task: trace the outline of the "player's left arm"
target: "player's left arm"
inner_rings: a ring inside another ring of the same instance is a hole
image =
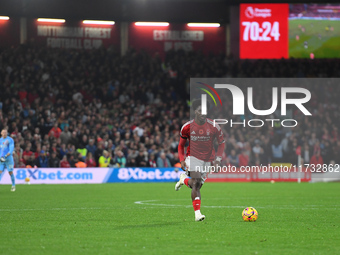
[[[14,147],[14,140],[13,139],[9,139],[9,150],[7,154],[6,153],[6,157],[11,156],[9,155],[13,155]]]
[[[218,126],[216,126],[217,130],[216,134],[216,138],[218,143],[218,148],[216,153],[215,164],[215,170],[217,170],[217,166],[219,166],[221,165],[222,157],[225,147],[225,142],[224,135],[220,127]]]

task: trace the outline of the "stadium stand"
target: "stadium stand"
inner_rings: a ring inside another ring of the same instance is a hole
[[[283,60],[237,60],[220,55],[205,56],[198,52],[169,51],[164,59],[131,49],[122,58],[109,48],[89,51],[41,48],[33,45],[22,45],[15,48],[0,49],[0,128],[8,127],[10,135],[15,139],[15,167],[42,165],[49,167],[58,165],[75,167],[77,162],[86,162],[87,166],[99,166],[99,159],[106,160],[109,166],[154,166],[163,151],[172,166],[176,163],[180,128],[189,118],[189,77],[340,77],[339,61],[330,59],[300,60],[295,59]],[[296,162],[295,149],[298,145],[302,146],[302,156],[305,163],[320,156],[326,164],[340,158],[339,111],[333,103],[338,101],[339,88],[326,88],[317,92],[318,98],[313,98],[313,110],[317,117],[319,123],[302,120],[302,125],[293,132],[271,129],[264,129],[260,132],[246,129],[224,129],[227,139],[227,145],[224,157],[224,164],[239,164],[240,161],[249,165],[270,163],[278,158],[285,162]]]

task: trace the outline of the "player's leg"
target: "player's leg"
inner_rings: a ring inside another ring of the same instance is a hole
[[[200,190],[202,186],[202,175],[201,171],[203,170],[204,163],[205,162],[194,157],[190,157],[188,160],[187,164],[190,177],[186,178],[184,181],[185,184],[192,189],[191,194],[191,195],[193,206],[195,213],[195,221],[201,221],[205,219],[205,216],[201,214],[200,210],[201,204],[201,194]]]
[[[176,183],[175,190],[179,190],[184,183],[187,186],[192,189],[191,194],[191,195],[193,206],[195,213],[195,220],[197,221],[201,221],[205,219],[205,216],[201,214],[200,210],[201,202],[201,197],[200,190],[202,186],[203,182],[202,181],[202,175],[200,171],[194,171],[197,170],[193,167],[198,166],[199,170],[204,163],[203,161],[191,156],[188,156],[185,161],[186,163],[188,176],[184,173],[181,174],[179,182]]]
[[[202,178],[202,174],[199,172],[191,171],[193,172],[189,172],[190,177],[186,176],[188,175],[183,174],[182,178],[185,178],[183,182],[185,185],[192,189],[191,195],[193,206],[195,213],[195,221],[201,221],[205,219],[205,215],[202,215],[200,211],[201,201],[201,195],[200,190],[203,184],[202,180],[205,178]]]
[[[13,159],[9,158],[7,158],[6,167],[10,176],[12,184],[11,191],[14,192],[15,190],[15,177],[13,173],[14,162]]]
[[[180,180],[176,183],[175,188],[176,191],[180,190],[180,189],[184,184],[188,186],[189,187],[187,183],[188,180],[186,179],[190,179],[186,173],[182,173],[180,176]],[[188,156],[185,160],[185,161],[187,168],[187,172],[188,174],[188,170],[190,167],[190,156]]]
[[[0,182],[2,178],[2,174],[4,170],[5,165],[2,161],[0,164]]]
[[[190,156],[186,158],[185,162],[187,166],[187,171],[188,175],[184,174],[183,177],[184,177],[183,184],[184,184],[190,188],[195,190],[194,194],[199,193],[199,198],[200,196],[200,189],[202,185],[201,178],[201,171],[203,170],[202,166],[204,165],[204,161],[198,159],[192,156]],[[197,189],[197,183],[201,183],[199,189]],[[194,196],[193,200],[198,196]],[[194,188],[194,184],[195,186],[195,188]],[[198,180],[195,179],[200,179]],[[193,190],[192,193],[193,194]]]
[[[187,173],[182,173],[180,176],[180,178],[178,182],[176,183],[175,188],[176,191],[180,190],[180,188],[185,184],[185,180],[189,177],[185,174]]]
[[[199,172],[191,171],[190,173],[190,177],[192,178],[187,178],[188,186],[192,188],[191,195],[192,201],[193,201],[197,198],[201,199],[201,197],[200,190],[202,185],[201,180],[201,173]]]
[[[14,192],[16,188],[15,187],[15,178],[13,172],[14,171],[9,171],[9,173],[11,180],[12,184],[11,191]]]
[[[191,195],[193,206],[195,213],[195,220],[197,221],[201,221],[205,219],[205,216],[201,214],[200,208],[201,206],[201,194],[200,190],[202,186],[202,177],[200,172],[192,171],[191,170],[190,175],[191,178],[187,180],[188,186],[190,186],[192,190],[191,193]]]

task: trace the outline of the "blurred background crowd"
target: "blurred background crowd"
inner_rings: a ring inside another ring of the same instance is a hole
[[[340,68],[339,61],[330,59],[253,60],[238,60],[222,55],[213,55],[205,56],[199,52],[169,51],[164,59],[144,52],[137,52],[132,49],[123,57],[117,54],[111,48],[91,51],[42,48],[30,45],[22,45],[15,48],[0,49],[0,128],[8,128],[9,133],[15,142],[15,167],[35,166],[40,167],[170,167],[179,162],[177,150],[180,127],[190,119],[189,84],[192,77],[222,77],[235,78],[274,77],[321,78],[340,77]],[[329,163],[340,158],[339,115],[338,96],[340,92],[339,87],[325,86],[325,88],[311,88],[314,96],[311,102],[313,120],[297,115],[300,125],[293,129],[285,129],[281,127],[258,129],[222,127],[226,138],[227,144],[223,158],[223,163],[237,166],[283,162],[296,163],[296,148],[301,145],[301,155],[305,163]]]

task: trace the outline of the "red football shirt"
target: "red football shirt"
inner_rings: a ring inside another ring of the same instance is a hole
[[[27,153],[26,149],[23,153],[22,157],[23,159],[24,164],[28,164],[27,163],[25,159],[25,156],[27,156],[31,157],[33,153],[32,151],[28,151]]]
[[[214,140],[217,139],[218,144],[224,143],[224,136],[222,130],[217,123],[214,128],[212,120],[207,118],[205,123],[202,125],[197,124],[194,119],[184,124],[181,129],[180,134],[183,139],[189,139],[189,147],[188,145],[186,156],[190,155],[195,157],[206,162],[212,161],[215,159]]]

